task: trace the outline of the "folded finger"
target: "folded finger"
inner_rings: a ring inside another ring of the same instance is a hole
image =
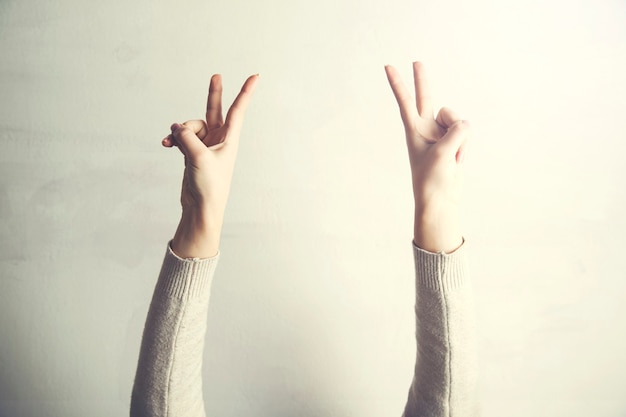
[[[447,129],[462,119],[460,117],[456,112],[446,107],[442,107],[438,113],[436,120],[439,125]]]
[[[202,140],[205,138],[208,133],[207,124],[202,120],[190,120],[183,123],[182,125],[187,127],[192,130],[194,134]]]
[[[162,145],[166,147],[171,147],[175,146],[175,143],[173,138],[171,134],[162,139]]]
[[[455,156],[456,156],[456,162],[458,163],[462,163],[465,161],[467,154],[470,141],[469,139],[466,139],[461,145],[458,150]]]
[[[172,133],[171,136],[175,139],[176,144],[186,157],[193,157],[199,155],[206,150],[206,147],[190,127],[186,125],[181,125],[176,123],[171,126]]]
[[[469,138],[469,125],[466,121],[459,120],[447,129],[448,130],[442,139],[438,143],[438,145],[443,152],[448,155],[455,155],[455,159],[458,161],[463,155],[465,150],[464,145]]]

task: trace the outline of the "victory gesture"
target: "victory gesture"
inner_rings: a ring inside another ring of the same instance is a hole
[[[473,301],[463,238],[460,232],[458,210],[463,155],[467,140],[467,125],[448,109],[442,109],[435,119],[422,65],[414,62],[416,101],[412,99],[394,68],[386,67],[387,76],[399,105],[405,128],[412,174],[415,203],[415,219],[413,252],[415,264],[415,308],[417,352],[413,377],[403,417],[436,417],[452,415],[475,417],[480,415],[477,381],[476,340],[474,328]],[[162,140],[165,147],[177,146],[186,157],[182,193],[182,217],[174,238],[166,252],[146,320],[131,401],[131,417],[160,416],[177,416],[202,417],[206,415],[203,396],[203,356],[212,283],[218,260],[220,234],[236,156],[243,115],[257,81],[257,76],[249,77],[223,121],[221,109],[221,77],[217,75],[211,79],[206,119],[172,125],[172,133]],[[244,274],[250,271],[240,268],[233,271]],[[392,268],[388,271],[392,276],[397,270]]]
[[[217,255],[223,219],[237,153],[239,138],[245,111],[254,91],[259,75],[253,75],[247,79],[224,119],[222,113],[222,83],[221,76],[216,74],[211,78],[206,113],[206,120],[193,120],[180,124],[175,123],[171,127],[172,133],[163,139],[162,144],[166,147],[177,146],[185,157],[185,168],[182,187],[181,200],[183,211],[181,220],[172,243],[172,250],[179,256],[184,258],[191,257],[205,258]]]
[[[447,108],[442,108],[435,119],[432,102],[423,66],[420,62],[413,62],[413,68],[415,91],[415,102],[404,85],[396,69],[390,66],[385,67],[389,82],[399,106],[405,131],[411,169],[415,207],[414,241],[417,246],[432,252],[452,252],[464,242],[459,227],[458,213],[462,180],[462,167],[468,136],[468,124]]]

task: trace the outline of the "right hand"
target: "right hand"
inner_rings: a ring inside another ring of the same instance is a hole
[[[390,66],[385,67],[388,80],[399,106],[402,119],[404,125],[412,175],[413,191],[415,202],[415,216],[414,239],[416,244],[424,249],[434,252],[444,251],[449,252],[459,247],[462,242],[458,218],[458,213],[462,183],[463,162],[466,151],[468,136],[468,124],[449,109],[443,107],[434,119],[431,99],[422,63],[414,61],[413,68],[416,97],[415,101],[411,98],[396,69]]]
[[[162,144],[166,147],[177,146],[185,157],[185,167],[181,193],[182,217],[171,247],[178,256],[187,258],[192,257],[204,258],[214,256],[218,251],[222,225],[238,148],[239,137],[245,111],[254,91],[259,75],[249,76],[228,112],[225,120],[223,119],[221,102],[222,88],[221,76],[216,74],[211,78],[206,113],[206,120],[193,120],[180,124],[175,123],[171,127],[172,133],[163,139]]]

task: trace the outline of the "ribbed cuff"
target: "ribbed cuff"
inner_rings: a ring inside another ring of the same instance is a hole
[[[463,237],[463,244],[451,254],[442,253],[434,253],[421,249],[412,242],[414,256],[416,275],[416,283],[437,291],[441,290],[448,291],[454,290],[464,285],[469,280],[468,275],[468,268],[465,253],[465,240]]]
[[[169,242],[157,284],[156,292],[162,295],[187,300],[195,298],[208,296],[212,280],[219,258],[219,253],[214,257],[202,259],[198,258],[186,259],[181,258],[174,253],[171,248],[171,242]]]

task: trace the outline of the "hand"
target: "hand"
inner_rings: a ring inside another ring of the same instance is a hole
[[[181,202],[183,211],[182,217],[172,243],[172,249],[179,256],[185,258],[208,258],[218,253],[221,229],[237,153],[239,138],[245,111],[254,91],[259,75],[254,75],[248,78],[228,111],[226,119],[223,119],[221,102],[222,88],[221,76],[216,74],[211,78],[206,113],[206,120],[190,120],[181,125],[176,123],[171,126],[172,133],[163,139],[162,144],[166,147],[177,146],[185,157],[185,167],[182,185]]]
[[[463,240],[460,230],[458,216],[462,183],[463,162],[466,151],[468,138],[468,123],[462,120],[451,110],[445,107],[440,110],[436,118],[433,117],[433,108],[423,67],[420,62],[413,62],[413,68],[416,98],[415,103],[403,83],[396,69],[391,66],[385,67],[389,82],[399,106],[402,119],[404,125],[411,168],[415,208],[414,243],[423,249],[433,252],[452,252],[461,245]]]

